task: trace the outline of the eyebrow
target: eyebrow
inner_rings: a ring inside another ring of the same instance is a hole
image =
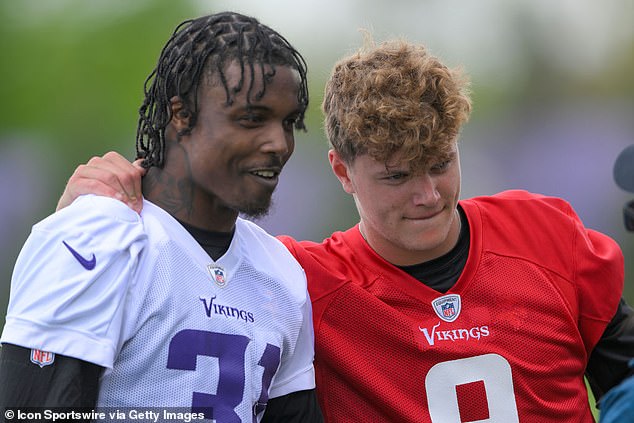
[[[262,105],[246,104],[241,104],[239,105],[234,103],[233,105],[235,110],[238,111],[270,111],[271,109],[270,107]]]
[[[410,171],[409,167],[404,166],[400,165],[389,165],[385,164],[385,165],[378,169],[377,170],[377,174],[380,175],[387,175],[395,173],[409,173]]]
[[[255,104],[247,104],[236,108],[237,111],[249,111],[270,112],[268,113],[274,112],[274,109],[270,107],[265,105]],[[286,116],[300,115],[302,112],[302,108],[300,104],[298,106],[285,115]]]
[[[239,104],[233,103],[235,104],[227,105],[227,111],[232,114],[260,112],[261,113],[272,113],[272,108],[263,105],[243,104]]]
[[[446,161],[451,161],[456,159],[458,155],[457,150],[453,150],[445,154],[432,158],[427,158],[426,163],[430,168],[436,164],[442,163]],[[411,173],[412,171],[411,166],[406,166],[401,163],[393,164],[385,163],[384,167],[382,167],[382,173],[388,174],[396,172],[405,173]]]
[[[267,106],[258,104],[247,104],[243,106],[245,109],[252,110],[271,110],[271,108]]]

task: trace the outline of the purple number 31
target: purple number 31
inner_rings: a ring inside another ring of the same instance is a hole
[[[196,330],[181,330],[170,341],[167,368],[192,371],[196,371],[196,359],[200,355],[218,358],[219,374],[217,390],[215,395],[193,391],[192,400],[192,412],[204,412],[206,419],[214,419],[218,422],[225,423],[242,423],[234,409],[242,402],[245,383],[245,353],[250,340],[247,336],[240,335],[219,333]],[[258,402],[253,407],[254,417],[262,411],[268,400],[268,391],[274,374],[280,362],[280,348],[268,343],[258,365],[264,368],[262,379],[262,388]]]

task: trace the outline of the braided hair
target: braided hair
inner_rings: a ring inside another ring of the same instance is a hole
[[[156,68],[151,72],[144,84],[145,99],[140,107],[136,138],[137,158],[143,158],[143,167],[163,167],[165,148],[165,130],[172,117],[170,98],[177,96],[186,103],[190,114],[189,128],[180,134],[187,133],[195,126],[198,108],[197,99],[199,84],[205,79],[217,74],[225,90],[227,105],[231,105],[237,93],[242,90],[245,80],[244,76],[245,68],[251,70],[250,75],[255,75],[254,68],[259,67],[262,77],[262,89],[255,93],[253,77],[247,88],[247,103],[260,99],[265,95],[267,84],[275,74],[275,66],[288,66],[298,71],[300,78],[298,100],[301,106],[301,114],[295,124],[295,128],[305,130],[304,114],[308,104],[307,70],[305,61],[283,36],[254,18],[231,12],[224,12],[185,21],[179,24],[161,52]],[[241,79],[235,87],[229,87],[225,74],[225,66],[235,60],[241,68]]]

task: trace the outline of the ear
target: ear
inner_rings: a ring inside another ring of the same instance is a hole
[[[353,194],[355,191],[354,186],[351,179],[350,170],[350,165],[345,162],[335,150],[331,149],[328,153],[328,156],[332,170],[335,175],[339,180],[341,184],[344,191],[349,194]]]
[[[191,128],[190,124],[191,122],[191,113],[181,98],[177,96],[175,96],[170,99],[170,104],[172,116],[170,123],[178,135],[182,135],[187,133]]]

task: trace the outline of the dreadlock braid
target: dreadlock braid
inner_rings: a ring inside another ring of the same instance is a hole
[[[139,110],[139,118],[136,137],[137,158],[143,158],[143,167],[163,167],[165,148],[165,130],[172,117],[170,99],[175,96],[183,100],[190,114],[189,128],[185,133],[195,126],[198,108],[197,95],[201,80],[217,74],[225,90],[227,106],[233,103],[235,94],[243,90],[245,69],[250,69],[250,75],[255,75],[254,70],[259,67],[262,77],[262,90],[253,93],[254,81],[252,77],[247,88],[247,103],[259,100],[265,95],[267,85],[275,75],[275,66],[289,66],[298,71],[300,78],[300,86],[298,97],[302,112],[295,124],[295,128],[305,130],[304,113],[308,105],[308,92],[305,61],[283,36],[253,18],[232,12],[225,12],[181,22],[162,50],[156,67],[147,78],[144,85],[145,98]],[[227,64],[234,60],[238,62],[241,70],[241,79],[235,87],[229,87],[224,71]]]

